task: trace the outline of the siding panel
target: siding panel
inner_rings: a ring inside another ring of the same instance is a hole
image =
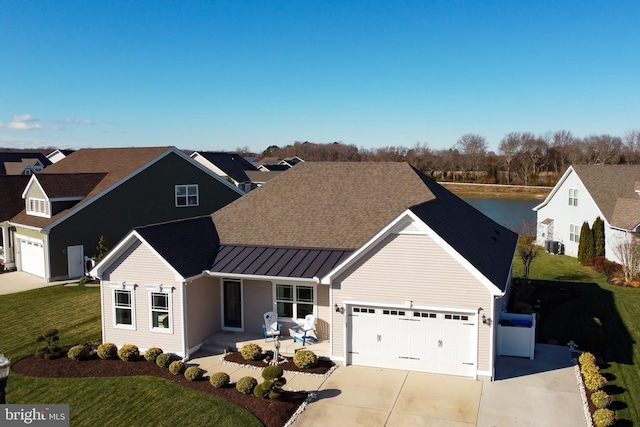
[[[221,311],[220,282],[220,278],[208,277],[205,276],[197,279],[186,285],[187,313],[187,325],[188,347],[192,348],[202,343],[204,339],[221,330]]]
[[[491,296],[488,290],[468,271],[432,239],[426,235],[402,234],[391,235],[333,281],[334,302],[342,306],[345,299],[402,305],[409,300],[413,301],[414,306],[433,306],[464,307],[476,310],[482,307],[488,310],[491,306]],[[480,324],[478,340],[478,370],[489,370],[490,356],[491,326]],[[344,353],[344,329],[345,315],[331,311],[333,318],[333,329],[332,354],[336,357],[342,357]]]
[[[106,281],[134,283],[150,283],[154,284],[175,282],[175,273],[148,248],[139,241],[135,241],[124,253],[118,260],[114,261],[111,265],[104,273],[102,278]]]

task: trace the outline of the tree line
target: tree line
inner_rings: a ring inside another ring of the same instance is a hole
[[[374,148],[359,148],[354,145],[340,142],[320,143],[296,141],[292,144],[283,147],[269,146],[259,157],[273,156],[285,158],[298,156],[306,161],[407,161],[422,172],[439,180],[499,184],[540,185],[552,186],[570,164],[640,164],[640,130],[632,130],[622,137],[607,134],[591,135],[581,138],[574,136],[570,131],[562,130],[538,135],[528,132],[510,132],[498,144],[498,152],[490,151],[485,136],[471,133],[461,136],[451,148],[434,150],[423,143],[416,143],[413,147],[393,146]],[[246,147],[235,150],[242,155],[256,155]]]

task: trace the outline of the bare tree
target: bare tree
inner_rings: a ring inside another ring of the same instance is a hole
[[[521,144],[521,139],[519,133],[512,132],[505,136],[502,140],[499,146],[499,153],[504,156],[504,160],[506,164],[507,170],[507,184],[511,183],[511,164],[518,151]]]
[[[623,150],[627,163],[636,164],[640,164],[640,130],[632,130],[625,135],[623,141]]]
[[[633,233],[625,233],[625,235],[619,238],[615,245],[612,248],[613,252],[620,261],[622,265],[625,283],[630,283],[640,278],[640,239]]]
[[[595,164],[599,163],[608,164],[618,164],[622,148],[622,142],[620,138],[604,134],[602,135],[590,135],[584,139],[584,145],[586,150],[587,160],[588,164]]]
[[[457,141],[455,146],[461,154],[464,167],[466,173],[470,169],[475,168],[475,179],[477,182],[480,165],[485,157],[487,150],[487,144],[486,140],[483,136],[469,133],[464,135]]]

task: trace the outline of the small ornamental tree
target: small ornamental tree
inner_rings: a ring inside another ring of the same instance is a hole
[[[100,262],[106,255],[110,249],[108,243],[103,235],[101,235],[97,245],[96,249],[98,253],[95,259],[97,261],[95,262]]]
[[[602,219],[598,216],[595,220],[593,224],[594,248],[594,256],[605,256],[605,234],[604,223]]]
[[[523,278],[529,279],[530,267],[533,261],[539,254],[541,250],[540,246],[536,245],[535,240],[535,231],[531,222],[525,221],[519,233],[520,235],[517,246],[517,254],[523,265]]]
[[[593,231],[590,227],[586,220],[581,227],[579,243],[578,254],[578,258],[579,262],[583,265],[588,265],[593,257],[595,252]]]
[[[621,262],[625,284],[632,284],[640,278],[640,239],[632,233],[628,233],[619,238],[612,250]]]
[[[38,336],[35,341],[38,342],[44,342],[45,346],[37,349],[35,356],[41,358],[49,359],[60,349],[56,343],[59,341],[58,330],[54,328],[44,331],[42,335]]]

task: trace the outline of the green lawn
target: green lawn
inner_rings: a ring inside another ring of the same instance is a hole
[[[70,403],[71,426],[118,425],[137,425],[180,426],[205,425],[228,426],[261,426],[260,422],[248,411],[227,401],[208,394],[185,388],[172,382],[153,377],[46,379],[27,377],[12,372],[8,382],[7,393],[7,403]],[[100,294],[98,288],[54,286],[11,295],[0,296],[0,316],[3,326],[0,330],[0,351],[14,361],[31,355],[37,347],[34,338],[48,328],[58,328],[62,346],[100,340]]]
[[[568,338],[577,340],[589,334],[586,324],[596,316],[602,323],[603,355],[609,366],[603,370],[611,381],[606,390],[614,399],[614,406],[620,419],[616,426],[633,425],[640,425],[640,370],[635,363],[640,358],[640,350],[636,344],[640,336],[640,289],[625,288],[608,284],[605,276],[580,265],[575,258],[542,253],[532,264],[530,278],[534,279],[568,281],[561,286],[580,290],[581,296],[559,307],[547,320],[547,328],[539,332],[544,336],[555,337],[561,340]],[[516,259],[514,266],[514,277],[522,276],[522,264]]]

